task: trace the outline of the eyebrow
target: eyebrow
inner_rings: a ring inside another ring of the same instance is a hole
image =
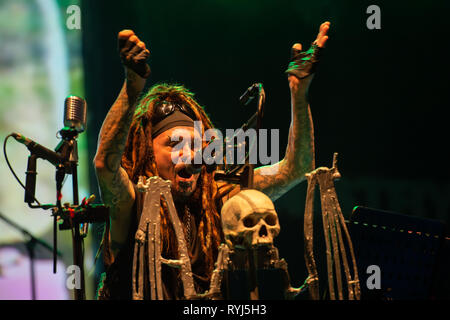
[[[178,139],[179,138],[181,139],[177,142],[180,142],[184,140],[184,136],[182,135],[177,135]],[[191,133],[190,136],[191,141],[194,141],[195,139],[195,134],[193,133]],[[167,135],[167,140],[168,142],[172,142],[171,136]]]

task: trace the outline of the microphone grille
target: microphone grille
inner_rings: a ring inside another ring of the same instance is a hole
[[[80,97],[71,95],[71,96],[66,97],[64,105],[64,126],[69,127],[75,129],[78,133],[83,132],[86,128],[86,110],[87,108],[86,101]]]

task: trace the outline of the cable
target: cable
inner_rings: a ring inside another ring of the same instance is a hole
[[[26,188],[24,185],[17,176],[14,171],[8,159],[6,151],[6,145],[8,138],[9,138],[14,135],[12,134],[10,134],[5,138],[3,146],[4,156],[7,164],[10,170],[15,178],[25,191],[25,192],[30,193],[30,191],[26,189]],[[39,201],[34,197],[33,197],[36,202],[39,206],[41,205]]]

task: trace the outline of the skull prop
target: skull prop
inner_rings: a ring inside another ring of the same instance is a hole
[[[276,211],[270,198],[263,193],[259,191],[251,189],[247,189],[241,191],[224,203],[221,212],[222,227],[227,244],[232,250],[234,247],[253,248],[260,246],[272,246],[274,237],[278,235],[280,231],[280,227]]]

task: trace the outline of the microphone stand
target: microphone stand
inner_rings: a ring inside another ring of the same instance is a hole
[[[53,248],[48,244],[46,242],[35,237],[28,231],[17,224],[13,222],[0,213],[0,219],[1,219],[14,228],[20,231],[25,236],[29,238],[25,245],[27,250],[30,261],[30,270],[31,292],[32,300],[36,300],[36,294],[35,267],[34,263],[35,259],[35,248],[36,244],[40,244],[40,245],[48,250],[48,251],[53,252]],[[61,253],[57,252],[56,253],[57,256],[61,257]]]
[[[65,173],[69,172],[72,176],[73,204],[76,208],[79,204],[78,183],[77,165],[78,167],[78,153],[77,140],[78,132],[72,128],[65,127],[60,132],[63,139],[61,143],[56,149],[57,152],[62,150],[63,158],[69,160],[62,166],[58,167],[56,175],[57,175],[57,191],[58,210],[62,215],[61,196],[61,188]],[[60,229],[66,229],[70,228],[72,232],[73,256],[73,261],[74,265],[78,266],[80,271],[80,288],[74,288],[74,296],[75,300],[85,300],[85,287],[84,270],[83,247],[83,237],[80,231],[80,223],[74,220],[70,217],[68,226],[60,225]]]
[[[30,208],[40,208],[45,210],[52,209],[53,220],[53,273],[56,273],[57,257],[61,255],[57,252],[57,234],[58,218],[62,219],[59,230],[72,230],[73,258],[73,264],[79,268],[80,276],[78,286],[76,285],[74,289],[74,296],[75,300],[85,300],[85,289],[83,239],[87,236],[88,223],[104,222],[109,220],[109,208],[103,204],[90,204],[95,198],[93,195],[79,205],[77,165],[78,167],[78,151],[76,139],[79,133],[75,128],[65,126],[60,132],[62,140],[55,149],[57,156],[51,160],[43,156],[32,151],[28,159],[25,190],[25,201]],[[41,157],[49,161],[56,166],[55,181],[56,179],[56,204],[42,204],[34,205],[33,203],[38,201],[34,198],[37,171],[36,160]],[[72,174],[73,200],[73,205],[65,204],[61,204],[63,182],[66,174]],[[33,250],[36,241],[32,240],[27,246],[31,259],[35,258]],[[34,265],[32,262],[32,276],[34,284]]]
[[[28,161],[25,190],[25,201],[30,208],[52,209],[53,223],[53,265],[53,273],[56,273],[57,258],[57,237],[58,217],[62,222],[59,226],[60,230],[71,230],[72,234],[73,254],[73,264],[78,267],[80,275],[77,279],[74,291],[75,300],[85,300],[84,253],[83,239],[87,236],[88,223],[104,222],[109,221],[109,208],[103,204],[90,204],[96,197],[93,195],[79,203],[77,165],[78,167],[78,148],[76,139],[79,133],[83,132],[86,119],[85,109],[83,113],[75,107],[83,103],[82,99],[74,96],[66,97],[65,106],[66,116],[64,120],[65,127],[59,131],[62,138],[54,152],[16,133],[10,134],[17,140],[26,145],[31,152]],[[56,167],[55,179],[56,183],[56,204],[40,204],[34,197],[36,185],[36,161],[39,157],[50,162]],[[63,182],[66,174],[72,174],[73,200],[73,205],[67,204],[61,205]],[[29,244],[30,256],[33,257],[34,242]]]
[[[216,171],[214,178],[216,181],[220,180],[241,185],[241,189],[252,189],[253,187],[254,164],[250,164],[248,157],[246,155],[245,164],[241,165],[237,165],[234,169],[224,171],[220,170]],[[263,113],[265,100],[265,92],[262,83],[255,83],[240,97],[240,102],[245,105],[249,103],[255,96],[250,96],[246,93],[257,94],[258,98],[257,107],[257,111],[241,128],[242,130],[246,130],[255,126],[257,136],[259,140],[259,130],[262,124]],[[249,148],[249,154],[251,151],[249,146]],[[233,136],[232,140],[234,140]],[[241,171],[241,173],[237,172]]]
[[[253,189],[254,183],[254,164],[249,163],[249,157],[246,156],[244,165],[239,165],[231,170],[227,171],[217,171],[214,177],[215,181],[220,180],[230,183],[239,183],[241,190],[246,189]],[[256,121],[256,125],[257,143],[259,140],[259,129],[261,128],[265,99],[265,92],[261,83],[255,83],[240,97],[240,102],[246,105],[253,99],[255,94],[258,96],[257,109],[256,113],[241,127],[246,129],[254,126]],[[248,274],[250,293],[250,300],[259,300],[257,276],[257,266],[254,258],[252,254],[249,254],[249,263]],[[249,153],[252,151],[249,145]]]

